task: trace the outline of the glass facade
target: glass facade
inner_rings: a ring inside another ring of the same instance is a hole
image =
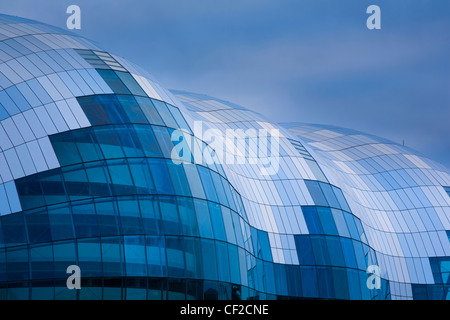
[[[448,299],[450,258],[450,175],[447,169],[395,143],[346,129],[303,124],[274,125],[256,113],[226,101],[199,94],[166,90],[150,75],[128,61],[104,51],[83,38],[37,22],[0,14],[0,299],[346,299]],[[193,129],[196,120],[223,132],[228,129],[277,128],[281,131],[279,169],[276,174],[263,176],[258,172],[262,162],[237,164],[200,163],[192,157],[180,156],[177,162],[172,159],[179,141],[172,140],[173,131],[180,130],[197,147],[213,150]],[[66,284],[67,266],[80,266],[82,290],[69,290]],[[372,290],[368,284],[370,266],[379,266],[380,287]]]

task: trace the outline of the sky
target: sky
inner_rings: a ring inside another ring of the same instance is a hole
[[[450,168],[450,0],[184,0],[39,0],[1,0],[0,12],[36,20],[64,28],[68,17],[66,10],[69,5],[76,4],[81,8],[81,29],[73,31],[96,42],[99,46],[115,54],[122,56],[146,69],[167,88],[206,94],[236,103],[258,112],[275,122],[304,122],[335,125],[362,131],[401,143]],[[368,30],[366,8],[371,5],[378,5],[381,10],[381,30]]]

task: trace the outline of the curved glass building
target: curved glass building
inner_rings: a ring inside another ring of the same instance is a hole
[[[0,14],[0,299],[384,299],[450,299],[450,177],[449,170],[405,147],[380,138],[341,128],[300,123],[274,124],[255,112],[226,101],[199,94],[166,90],[148,73],[122,58],[105,51],[78,35],[37,22]],[[232,132],[237,145],[226,145],[223,156],[232,155],[233,161],[214,161],[220,154],[211,132],[217,137]],[[77,265],[81,271],[81,290],[69,289],[67,267]],[[261,143],[272,153],[261,155],[252,148],[251,141]],[[260,139],[266,132],[277,132],[276,136]]]

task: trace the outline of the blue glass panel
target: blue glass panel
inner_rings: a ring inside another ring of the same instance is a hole
[[[73,218],[75,230],[77,237],[81,238],[86,237],[94,237],[99,235],[97,218],[95,209],[93,201],[78,203],[76,205],[72,206]]]
[[[171,159],[172,151],[174,147],[169,130],[165,127],[154,126],[153,129],[156,139],[158,142],[160,148],[165,158]]]
[[[231,214],[232,214],[230,210],[226,207],[222,207],[222,216],[224,221],[224,225],[227,239],[227,242],[234,244],[237,244],[234,228],[232,219]]]
[[[350,268],[357,268],[357,264],[354,251],[353,245],[353,241],[350,239],[344,238],[340,238],[341,244],[346,266]]]
[[[82,108],[87,117],[89,121],[92,125],[104,125],[110,123],[112,123],[112,119],[110,119],[104,107],[97,96],[87,96],[85,97],[81,97],[77,98],[78,102]]]
[[[184,197],[177,197],[177,202],[180,216],[180,220],[182,225],[183,230],[183,234],[189,236],[199,236],[199,231],[198,224],[196,216],[194,204],[192,198]]]
[[[146,255],[145,240],[144,236],[124,236],[124,246],[126,266],[125,267],[127,276],[147,276],[147,266]]]
[[[45,199],[47,205],[51,205],[53,204],[60,203],[68,201],[64,187],[61,172],[58,168],[57,170],[51,170],[43,172],[38,174],[42,189]]]
[[[326,234],[333,235],[338,235],[338,232],[330,209],[328,208],[321,207],[317,207],[317,211],[321,224],[323,228],[323,232]]]
[[[326,242],[326,238],[323,236],[311,236],[311,244],[314,254],[315,260],[317,265],[330,265],[331,263],[327,245]]]
[[[444,189],[450,198],[450,187],[444,187]]]
[[[330,298],[328,299],[334,298],[334,292],[333,281],[332,272],[330,267],[317,267],[316,272],[317,270],[317,280],[318,284],[319,296],[325,298]]]
[[[362,270],[366,270],[367,268],[367,262],[365,258],[364,249],[363,251],[363,246],[360,242],[352,240],[354,241],[352,241],[358,268]]]
[[[302,289],[301,282],[301,278],[300,269],[298,266],[290,265],[286,265],[286,272],[287,278],[288,292],[289,296],[297,297],[302,296],[301,287]]]
[[[164,237],[156,236],[146,236],[146,248],[148,268],[148,276],[152,277],[162,276],[161,277],[167,276],[168,272],[167,269],[166,256],[165,241]]]
[[[202,278],[203,273],[202,268],[202,261],[201,256],[202,256],[200,239],[187,237],[184,240],[185,249],[186,269],[186,277],[191,278]],[[227,260],[227,264],[229,263]]]
[[[179,214],[177,208],[177,203],[175,197],[164,196],[160,196],[159,199],[160,210],[163,221],[165,234],[174,235],[182,235],[182,226],[180,220]]]
[[[209,209],[206,201],[198,199],[194,199],[195,210],[196,212],[197,217],[197,221],[199,228],[200,236],[203,238],[214,238],[213,230],[212,228]]]
[[[316,268],[312,267],[308,267],[302,266],[300,268],[301,275],[302,291],[304,297],[309,298],[318,297],[318,286],[317,281]]]
[[[50,140],[54,149],[59,162],[60,162],[61,166],[69,165],[79,163],[81,162],[81,157],[76,144],[73,139],[73,136],[71,132],[67,132],[63,133],[50,136]]]
[[[140,209],[142,214],[143,226],[146,234],[151,235],[155,235],[162,234],[163,226],[159,208],[159,202],[157,197],[153,196],[146,196],[144,197],[140,197],[139,201]]]
[[[347,223],[347,227],[348,227],[351,237],[359,240],[360,238],[356,225],[354,216],[353,215],[346,212],[344,212],[344,216]]]
[[[166,237],[166,251],[167,257],[168,277],[178,277],[180,278],[185,277],[185,271],[186,267],[185,263],[184,244],[184,239],[181,237]]]
[[[83,167],[83,165],[72,165],[61,169],[64,181],[64,185],[66,193],[68,194],[71,201],[74,201],[89,198],[91,197],[90,186],[86,172]]]
[[[201,239],[202,254],[202,258],[203,262],[202,262],[204,274],[204,279],[209,280],[217,280],[218,275],[217,274],[217,269],[218,269],[217,265],[215,245],[213,240]]]
[[[330,207],[336,208],[340,208],[340,205],[335,195],[331,186],[331,185],[324,183],[319,183],[319,185]]]
[[[7,93],[22,112],[27,110],[31,109],[31,107],[27,101],[20,92],[17,88],[16,86],[12,86],[7,89],[6,90]]]
[[[322,191],[317,181],[305,180],[305,183],[308,189],[315,204],[319,206],[329,206],[328,202],[326,200],[325,196]]]
[[[315,265],[315,261],[313,251],[311,244],[310,236],[302,236],[296,235],[294,237],[299,263],[301,265]]]
[[[342,268],[331,268],[332,270],[333,285],[334,289],[334,294],[333,296],[338,299],[349,299],[349,292],[346,269]]]
[[[21,213],[6,215],[2,217],[2,224],[1,224],[5,246],[15,246],[27,243],[27,236],[25,226],[24,215]]]
[[[112,90],[114,93],[121,94],[130,94],[129,90],[119,78],[116,73],[112,70],[101,69],[97,69],[97,71],[103,79],[108,85]]]
[[[236,246],[229,244],[228,243],[229,261],[230,270],[231,282],[234,283],[241,283],[240,278],[239,263],[239,259],[238,250]],[[273,278],[272,276],[271,281],[272,287],[271,287],[274,291],[274,287]],[[267,272],[268,277],[271,277],[272,273]]]
[[[244,236],[244,233],[241,228],[242,219],[236,214],[233,211],[231,215],[233,221],[233,225],[234,227],[237,244],[237,245],[241,247],[245,247],[243,236]]]
[[[141,146],[136,134],[134,131],[132,126],[119,125],[114,127],[116,131],[120,141],[120,146],[121,144],[123,150],[126,157],[143,157],[144,153]]]
[[[97,95],[98,103],[103,107],[107,114],[109,119],[110,119],[110,123],[115,124],[129,123],[131,122],[126,112],[119,102],[116,96],[112,95]],[[78,98],[81,99],[83,98]]]
[[[39,182],[35,175],[25,177],[15,180],[15,182],[21,204],[23,210],[39,207],[45,205],[45,201],[40,183]]]
[[[317,208],[316,207],[308,206],[302,206],[302,210],[308,229],[310,234],[323,234],[323,229],[317,212]]]
[[[337,199],[340,205],[340,209],[341,207],[343,211],[344,210],[349,212],[351,211],[343,194],[341,190],[342,189],[337,188],[333,186],[332,187],[332,188]]]
[[[107,237],[101,239],[101,248],[103,268],[103,272],[106,277],[116,277],[124,275],[123,265],[124,261],[123,254],[124,256],[122,243],[120,237]]]
[[[218,198],[218,202],[222,204],[222,205],[229,206],[228,200],[222,183],[221,178],[216,172],[212,171],[210,171],[211,178],[213,182],[214,186],[214,191],[215,189]]]
[[[353,300],[360,300],[361,298],[361,293],[359,279],[358,271],[357,271],[353,269],[347,268],[347,276],[349,292],[349,298]]]
[[[278,264],[274,264],[275,281],[276,289],[277,293],[281,295],[287,295],[288,293],[287,283],[286,274],[286,266],[284,265]]]
[[[344,267],[345,265],[345,261],[340,241],[338,237],[326,237],[326,240],[331,263],[333,266],[337,266]]]
[[[136,190],[132,180],[128,165],[126,160],[108,160],[107,163],[108,169],[113,185],[114,194],[119,195],[136,194]]]
[[[28,248],[11,248],[6,251],[7,275],[8,281],[14,281],[25,280],[29,279],[29,263]]]
[[[179,128],[187,130],[189,132],[191,132],[190,128],[186,121],[179,110],[179,109],[170,105],[167,105],[168,108],[173,117],[177,123],[178,127]]]
[[[122,197],[118,199],[118,205],[121,227],[122,234],[128,235],[129,234],[144,234],[141,217],[140,215],[139,204],[136,197]]]
[[[219,240],[226,241],[226,237],[225,228],[223,223],[222,212],[220,206],[216,204],[209,202],[208,205],[214,233],[214,238]]]
[[[186,196],[191,196],[191,194],[189,186],[183,166],[174,164],[172,161],[168,161],[167,164],[169,172],[170,178],[171,176],[172,181],[176,181],[173,186],[174,186],[175,192],[177,195]]]
[[[103,157],[102,153],[91,128],[87,128],[85,129],[75,130],[71,132],[73,136],[73,141],[75,142],[82,160],[84,162],[94,161],[102,159]]]
[[[340,210],[334,209],[330,209],[332,210],[332,214],[336,225],[336,229],[338,230],[338,234],[341,236],[346,237],[350,237],[350,234],[342,211]]]
[[[57,242],[53,244],[54,263],[55,277],[63,279],[66,281],[69,275],[66,272],[68,266],[73,265],[78,265],[77,256],[74,242]]]
[[[46,210],[36,210],[25,213],[25,218],[27,225],[28,236],[30,242],[47,242],[52,240],[51,237],[50,223],[48,215]]]
[[[151,175],[150,169],[146,160],[147,159],[129,159],[128,161],[130,170],[135,187],[138,194],[151,194],[156,193],[156,188],[153,182],[153,179]]]
[[[146,157],[162,157],[163,155],[159,147],[158,143],[154,134],[151,127],[143,125],[133,125],[143,150]]]
[[[258,237],[260,244],[261,248],[262,258],[263,259],[267,261],[273,261],[272,258],[272,254],[269,240],[268,235],[268,233],[261,230],[258,230]]]
[[[373,294],[373,290],[368,289],[367,285],[366,284],[368,276],[368,275],[365,271],[358,271],[359,275],[360,281],[361,286],[360,286],[362,297],[363,300],[367,300],[371,299],[371,294]]]
[[[74,236],[74,231],[71,212],[67,205],[61,205],[59,206],[52,206],[48,208],[48,212],[51,230],[52,239],[55,241],[58,240],[73,238]]]
[[[168,109],[166,104],[163,102],[158,100],[152,99],[152,103],[153,103],[162,119],[163,119],[166,126],[171,128],[178,129],[178,125],[172,115]]]
[[[4,249],[0,249],[0,281],[7,281],[7,271],[6,254],[6,250]]]
[[[79,239],[77,247],[78,251],[78,256],[79,262],[78,266],[79,266],[82,272],[82,277],[94,277],[103,275],[102,263],[101,259],[102,255],[101,254],[100,239]]]
[[[150,124],[160,125],[164,125],[164,123],[161,117],[157,111],[151,100],[152,99],[137,96],[135,98],[140,107],[142,111],[145,115]]]
[[[216,246],[218,275],[218,280],[221,281],[230,282],[230,273],[229,264],[228,249],[226,243],[218,241],[215,242]]]
[[[126,72],[115,71],[116,74],[129,90],[132,94],[134,94],[142,96],[146,96],[145,92],[143,90],[137,82],[130,73]]]
[[[103,154],[104,158],[109,159],[119,158],[123,158],[124,154],[122,149],[120,145],[120,140],[116,132],[112,128],[108,126],[109,127],[98,127],[94,128],[94,132],[96,139],[100,145],[100,148]]]
[[[142,124],[148,124],[149,122],[147,118],[141,109],[139,105],[133,96],[129,95],[118,95],[117,97],[119,101],[127,115],[131,123]]]
[[[158,193],[163,194],[172,194],[174,193],[171,180],[169,175],[165,161],[160,159],[148,159],[148,163],[151,169],[151,171]]]
[[[90,195],[95,196],[111,196],[113,193],[111,187],[111,181],[104,161],[99,162],[84,163],[84,165],[90,186]]]
[[[436,284],[441,284],[450,285],[450,257],[431,257],[433,258],[429,258],[430,264],[432,271],[434,280]]]

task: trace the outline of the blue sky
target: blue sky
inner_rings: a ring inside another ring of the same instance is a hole
[[[43,0],[39,1],[1,0],[0,12],[30,18],[65,28],[67,19],[66,8],[73,3],[80,6],[82,15],[81,30],[75,32],[98,42],[103,47],[144,67],[168,88],[204,93],[240,104],[263,114],[272,121],[281,122],[295,121],[338,125],[381,136],[406,145],[450,168],[450,0],[229,0],[101,0],[89,1]],[[373,4],[381,6],[381,30],[366,29],[367,7]]]

